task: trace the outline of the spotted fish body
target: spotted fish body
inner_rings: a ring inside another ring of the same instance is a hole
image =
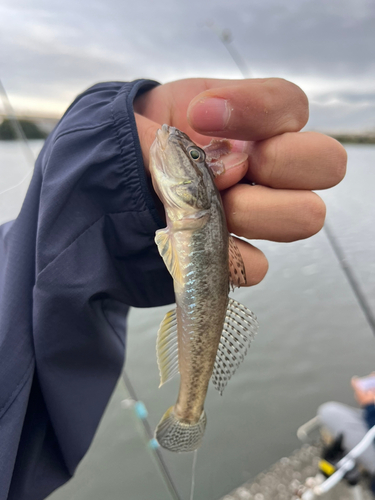
[[[173,278],[177,310],[168,312],[158,331],[157,354],[162,384],[180,372],[180,388],[176,404],[167,411],[156,429],[156,438],[161,446],[172,451],[192,451],[200,445],[206,424],[204,402],[211,377],[217,389],[221,392],[245,355],[248,346],[257,328],[256,318],[249,310],[228,297],[230,282],[238,286],[246,281],[243,262],[233,239],[228,232],[220,196],[214,183],[212,171],[205,164],[205,153],[190,140],[188,136],[175,128],[164,125],[158,132],[150,152],[150,167],[154,188],[162,201],[166,212],[167,228],[157,231],[155,239],[160,253]]]

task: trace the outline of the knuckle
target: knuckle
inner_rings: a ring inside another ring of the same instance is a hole
[[[333,185],[338,184],[345,177],[347,165],[347,153],[344,147],[336,140],[330,137],[331,160],[330,163],[332,166],[332,179]]]
[[[260,168],[263,172],[263,176],[266,175],[269,185],[275,185],[285,176],[285,169],[289,164],[287,147],[282,147],[283,140],[283,136],[278,136],[270,140],[263,141],[261,159],[260,164]]]
[[[290,108],[291,112],[289,115],[289,124],[296,132],[305,126],[308,120],[309,116],[309,107],[308,100],[306,95],[300,88],[293,84],[294,89],[291,93],[291,97]]]
[[[267,259],[263,253],[259,251],[260,255],[259,255],[257,264],[255,265],[251,271],[249,282],[250,285],[256,285],[260,283],[265,277],[267,273],[269,268],[269,264]]]
[[[222,199],[227,221],[229,231],[241,236],[243,235],[242,232],[244,226],[246,226],[246,216],[247,212],[246,207],[246,199],[247,201],[246,190],[247,186],[238,184],[237,185],[221,193]]]
[[[324,202],[316,193],[310,192],[308,198],[305,202],[303,207],[304,221],[305,237],[311,236],[315,234],[321,230],[324,224],[326,213],[326,207]]]
[[[307,123],[309,115],[309,106],[307,97],[300,87],[293,83],[284,79],[278,78],[273,78],[268,80],[269,98],[273,102],[275,98],[283,103],[282,109],[282,113],[280,116],[280,122],[287,126],[289,130],[294,131],[300,130]]]

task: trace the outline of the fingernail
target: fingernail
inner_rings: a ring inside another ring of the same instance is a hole
[[[188,112],[188,116],[191,123],[197,130],[208,132],[223,131],[226,127],[230,118],[231,110],[228,101],[218,98],[204,98],[190,105]]]
[[[249,156],[245,153],[239,153],[235,152],[237,153],[231,153],[225,156],[221,157],[221,159],[220,159],[223,163],[226,171],[230,169],[238,166],[244,163],[245,163]]]

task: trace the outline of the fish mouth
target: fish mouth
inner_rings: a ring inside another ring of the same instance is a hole
[[[170,127],[165,124],[160,128],[156,132],[155,140],[151,147],[151,155],[153,160],[151,163],[152,168],[165,174],[166,151],[170,135]]]
[[[175,140],[179,140],[181,134],[179,130],[172,126],[164,124],[161,128],[156,131],[156,138],[152,146],[152,154],[154,158],[154,163],[155,167],[166,175],[168,149],[172,144],[172,152],[176,147]]]
[[[161,129],[157,129],[156,136],[158,143],[159,146],[162,151],[166,151],[165,150],[167,146],[169,137],[171,132],[170,133],[170,128],[172,128],[165,124],[163,124]]]
[[[162,128],[157,130],[156,135],[157,141],[159,146],[162,151],[165,151],[166,148],[168,143],[171,139],[175,139],[180,140],[186,135],[182,133],[182,132],[175,128],[175,127],[164,124],[160,127]]]

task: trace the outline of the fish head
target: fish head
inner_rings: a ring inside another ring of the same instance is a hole
[[[212,175],[205,163],[205,153],[184,133],[174,127],[164,125],[157,131],[155,140],[150,149],[150,169],[154,188],[162,202],[169,218],[173,220],[179,220],[189,217],[201,217],[202,213],[207,212],[211,204],[211,192],[214,188]]]

